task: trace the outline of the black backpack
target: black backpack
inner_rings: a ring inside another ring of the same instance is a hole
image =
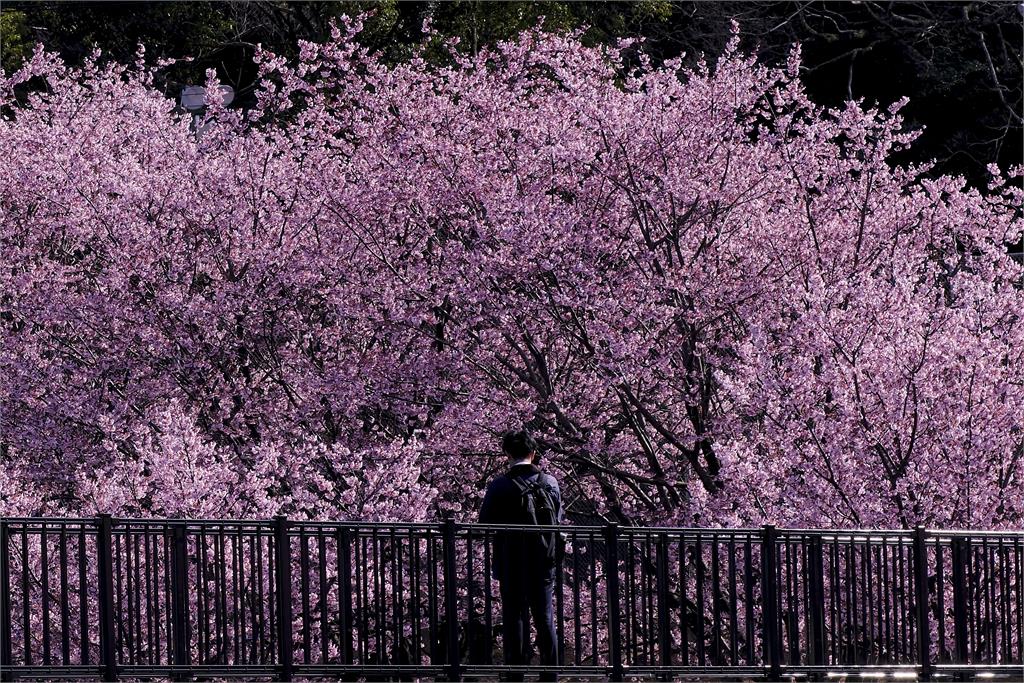
[[[524,524],[533,525],[553,526],[558,524],[558,506],[554,490],[550,485],[541,482],[540,476],[532,480],[516,477],[510,477],[521,493],[521,516]],[[527,546],[535,559],[539,559],[554,563],[557,555],[557,531],[549,531],[524,534],[528,539]]]

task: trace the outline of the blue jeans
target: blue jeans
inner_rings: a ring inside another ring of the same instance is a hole
[[[552,608],[554,581],[546,577],[532,580],[526,577],[500,581],[503,622],[502,626],[504,657],[506,665],[528,665],[531,658],[530,635],[530,615],[537,630],[537,641],[541,665],[550,666],[552,670],[541,673],[539,681],[557,681],[555,669],[558,663],[557,644]],[[522,674],[510,674],[509,681],[523,681]]]

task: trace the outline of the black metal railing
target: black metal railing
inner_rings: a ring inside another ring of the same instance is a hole
[[[513,530],[540,534],[544,529],[446,523],[392,524],[275,520],[131,520],[102,516],[86,519],[0,519],[0,675],[5,680],[32,678],[255,678],[493,679],[502,671],[538,672],[541,666],[508,667],[501,664],[500,603],[491,575],[495,535]],[[1024,677],[1024,533],[997,532],[791,530],[787,529],[715,530],[606,526],[559,526],[566,540],[554,589],[561,672],[586,677],[666,679],[690,675],[778,679],[796,675],[819,680],[842,675],[928,679]]]

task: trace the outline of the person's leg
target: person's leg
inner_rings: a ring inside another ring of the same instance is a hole
[[[529,630],[528,614],[525,597],[521,586],[517,586],[515,581],[502,581],[500,584],[504,662],[507,665],[520,665],[528,663],[524,656],[524,652],[528,646]],[[523,676],[519,673],[509,673],[504,680],[513,681],[523,681]]]
[[[539,681],[557,681],[557,675],[556,668],[558,664],[557,637],[554,624],[553,607],[553,595],[554,581],[550,580],[531,584],[528,593],[530,609],[537,632],[537,639],[541,665],[551,667],[550,669],[541,673]]]

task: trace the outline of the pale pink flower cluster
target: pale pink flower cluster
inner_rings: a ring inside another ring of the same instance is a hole
[[[1022,272],[1002,246],[1021,232],[1019,168],[981,193],[956,178],[922,179],[927,169],[893,166],[889,155],[911,142],[895,106],[880,111],[856,102],[832,111],[809,102],[797,78],[799,54],[782,70],[765,67],[730,46],[714,65],[627,63],[618,51],[584,47],[577,37],[532,33],[441,67],[419,58],[392,67],[359,46],[355,21],[322,46],[304,45],[299,65],[262,53],[258,106],[245,112],[211,105],[198,138],[140,65],[67,67],[46,52],[0,83],[0,441],[0,513],[112,512],[135,515],[356,517],[363,519],[425,519],[447,509],[472,518],[501,429],[527,422],[540,438],[573,506],[636,520],[692,525],[777,523],[806,526],[1018,526],[1022,518]]]

